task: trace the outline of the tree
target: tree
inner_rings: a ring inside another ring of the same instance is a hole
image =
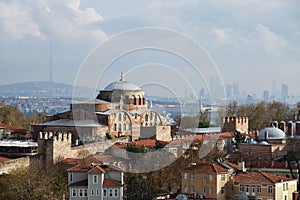
[[[140,174],[127,174],[127,189],[125,193],[125,199],[128,200],[142,200],[140,199],[147,200],[152,200],[155,195],[153,191],[151,186],[150,181],[145,178]]]

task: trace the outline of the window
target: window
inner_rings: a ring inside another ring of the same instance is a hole
[[[203,181],[206,181],[206,175],[203,175]]]
[[[195,190],[194,186],[191,186],[191,192],[194,193],[195,191]]]
[[[109,191],[109,196],[112,197],[113,196],[113,192],[111,188]]]
[[[242,184],[240,184],[240,192],[244,192],[244,185]]]
[[[125,122],[126,120],[126,114],[124,112],[123,119]]]
[[[117,124],[114,124],[114,131],[117,131]]]
[[[69,177],[70,182],[74,181],[73,180],[73,174],[74,173],[70,172]]]
[[[105,188],[103,191],[103,196],[106,197],[107,195],[107,190]]]
[[[99,196],[100,194],[99,189],[96,189],[96,196]]]
[[[91,196],[94,196],[94,189],[91,189]]]
[[[188,186],[185,186],[184,188],[184,192],[187,193],[188,191]]]
[[[210,187],[209,190],[209,194],[213,194],[213,187]]]
[[[223,186],[221,189],[221,194],[224,195],[225,193],[225,188]]]
[[[285,194],[284,199],[285,200],[287,200],[287,196]]]
[[[188,174],[186,173],[184,173],[184,179],[187,179],[188,178]]]
[[[118,126],[118,131],[121,131],[122,129],[122,125],[120,123]]]
[[[249,185],[246,185],[246,191],[248,194],[249,190]]]
[[[252,186],[252,193],[255,193],[255,187],[257,186],[253,185]]]
[[[113,190],[115,191],[115,197],[118,197],[118,190],[117,189]]]
[[[123,131],[126,131],[126,127],[127,129],[125,122],[123,125]]]
[[[209,175],[209,181],[212,181],[213,180],[213,176],[211,175]]]
[[[283,191],[285,191],[285,183],[283,183]]]
[[[98,175],[93,175],[93,184],[97,184],[98,182]]]
[[[273,193],[273,186],[268,186],[268,193],[271,194]]]
[[[286,190],[289,190],[288,183],[286,183]]]
[[[72,197],[76,197],[77,195],[77,190],[76,189],[72,189]]]
[[[84,195],[86,198],[87,194],[87,189],[84,189]]]
[[[203,193],[206,193],[207,192],[207,188],[205,187],[203,187]]]
[[[79,197],[83,197],[83,189],[79,189]]]
[[[262,191],[261,185],[257,185],[257,193],[261,193]]]
[[[221,180],[225,181],[223,180],[225,180],[225,175],[221,175]]]
[[[120,117],[118,118],[120,122],[122,119],[121,118],[122,116],[120,112],[118,116]]]
[[[194,180],[194,173],[192,173],[191,176],[191,180]]]

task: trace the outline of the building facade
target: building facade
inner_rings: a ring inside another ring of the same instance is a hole
[[[91,164],[81,165],[80,164],[68,169],[68,175],[69,197],[70,200],[113,200],[122,200],[123,198],[124,182],[123,178],[124,174],[121,170],[113,166],[104,165],[92,163]]]

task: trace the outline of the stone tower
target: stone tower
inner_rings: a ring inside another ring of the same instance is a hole
[[[226,117],[222,119],[224,120],[223,121],[222,132],[232,132],[239,131],[241,133],[247,134],[248,132],[248,117]]]
[[[39,135],[38,139],[38,143],[39,153],[43,159],[45,164],[47,165],[51,165],[56,163],[68,157],[72,157],[73,152],[71,149],[71,141],[72,135],[71,133],[63,132],[40,132]]]

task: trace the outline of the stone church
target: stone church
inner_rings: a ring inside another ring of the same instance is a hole
[[[139,87],[132,83],[125,81],[124,74],[122,71],[120,80],[111,83],[101,90],[95,99],[91,99],[81,102],[71,103],[69,111],[47,117],[46,123],[32,125],[32,130],[37,136],[39,132],[72,132],[72,145],[75,146],[81,143],[88,143],[100,141],[108,137],[117,138],[123,138],[127,137],[129,141],[148,138],[164,141],[171,141],[171,131],[170,126],[168,126],[166,118],[159,113],[147,107],[145,96],[145,92]]]

